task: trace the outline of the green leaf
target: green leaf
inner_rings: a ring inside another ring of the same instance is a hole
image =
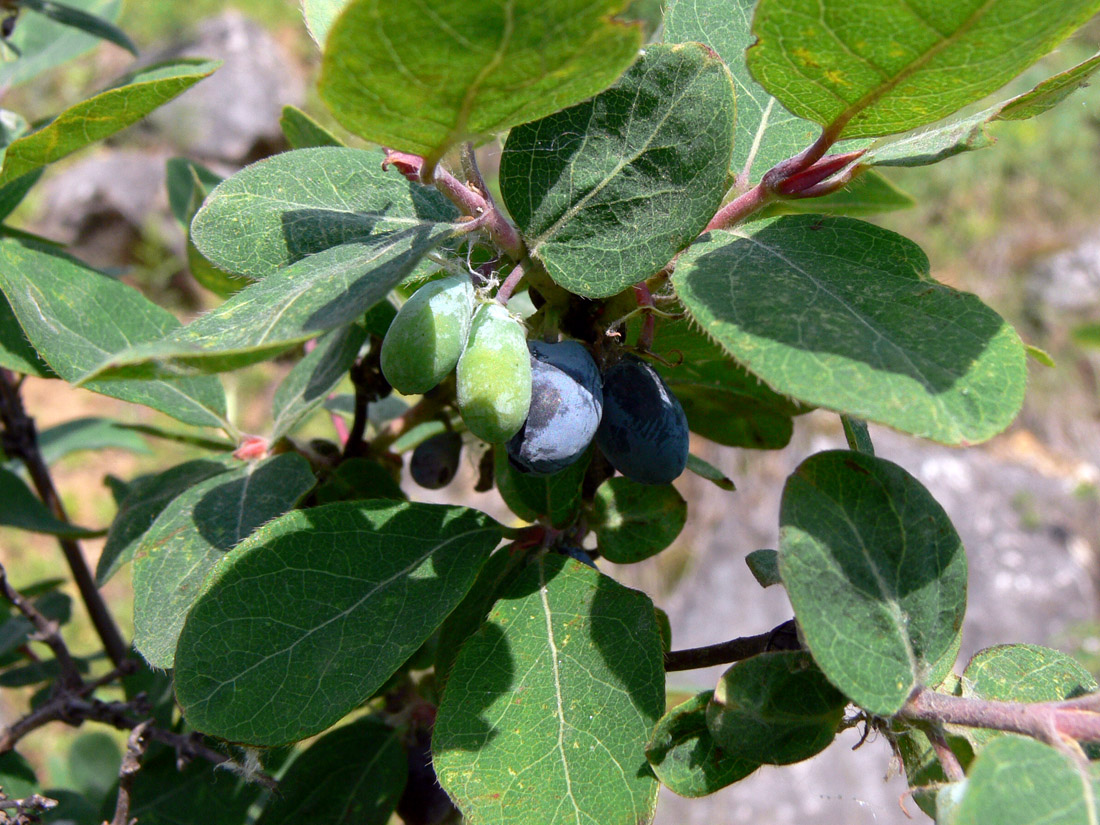
[[[471,587],[484,560],[502,537],[501,528],[485,515],[465,508],[426,504],[372,501],[334,504],[289,513],[269,523],[232,550],[216,568],[188,616],[175,653],[176,696],[190,725],[200,730],[236,742],[264,745],[288,744],[324,730],[369,696],[433,633]]]
[[[871,439],[868,426],[863,420],[845,415],[841,416],[842,427],[849,449],[871,455],[875,454],[873,443]]]
[[[44,378],[58,377],[53,371],[41,358],[28,341],[5,295],[0,292],[0,366],[21,373]]]
[[[928,259],[912,241],[870,224],[846,218],[793,216],[750,225],[735,233],[713,232],[680,257],[672,279],[678,295],[698,323],[735,358],[780,394],[948,444],[978,443],[1004,430],[1022,406],[1026,377],[1025,354],[1015,330],[976,297],[937,283],[928,276]]]
[[[204,256],[227,272],[259,278],[315,253],[355,241],[376,243],[380,237],[401,235],[412,230],[427,230],[457,218],[457,210],[435,189],[407,181],[398,173],[382,171],[383,152],[339,147],[326,147],[288,151],[248,166],[215,188],[190,226],[195,245]]]
[[[706,724],[716,744],[729,754],[751,762],[780,765],[790,764],[810,758],[828,746],[836,736],[847,699],[831,685],[807,653],[800,651],[776,651],[763,653],[735,664],[724,673],[706,710]]]
[[[748,71],[745,60],[745,51],[754,41],[751,20],[755,0],[669,0],[665,18],[664,40],[670,43],[695,41],[703,43],[718,53],[730,70],[736,91],[737,105],[736,137],[731,167],[739,189],[759,180],[773,166],[809,146],[820,133],[816,125],[791,114],[759,85]]]
[[[1085,323],[1074,327],[1071,331],[1071,338],[1077,344],[1084,347],[1100,349],[1100,323]]]
[[[838,138],[871,137],[901,132],[936,121],[993,92],[1049,52],[1100,9],[1098,0],[1065,0],[1053,6],[1045,0],[966,0],[948,5],[932,0],[898,3],[882,0],[854,3],[845,0],[759,0],[752,28],[759,41],[747,54],[752,75],[793,114],[819,123]]]
[[[228,472],[236,463],[236,459],[226,458],[221,460],[199,459],[178,465],[156,475],[142,478],[132,483],[109,530],[104,548],[97,563],[96,582],[102,587],[121,567],[132,559],[137,548],[161,512],[178,496],[191,487],[213,476]]]
[[[425,156],[430,168],[450,147],[460,141],[501,132],[514,125],[531,121],[586,99],[607,87],[635,60],[641,40],[641,26],[611,18],[624,7],[622,0],[559,0],[551,5],[535,0],[513,0],[506,4],[438,0],[429,7],[372,0],[352,0],[330,31],[324,51],[319,92],[336,117],[349,130],[374,143]]]
[[[305,112],[295,106],[287,105],[283,107],[280,119],[280,127],[289,144],[292,149],[314,148],[330,146],[339,147],[345,145],[327,129]],[[304,8],[308,9],[310,0],[306,0]],[[338,0],[342,3],[347,0]]]
[[[99,38],[50,19],[44,15],[22,15],[9,42],[22,52],[18,59],[0,64],[0,85],[6,87],[20,84],[55,66],[59,65],[92,49],[101,42]],[[121,6],[121,0],[70,0],[66,5],[109,21],[116,20]]]
[[[734,482],[715,466],[693,454],[688,454],[687,469],[700,477],[712,482],[721,489],[731,492],[736,489]]]
[[[751,573],[761,587],[766,588],[782,583],[778,565],[778,552],[771,549],[758,549],[747,554],[745,561]]]
[[[38,181],[45,169],[40,168],[0,186],[0,221],[6,220],[20,204],[29,191]]]
[[[651,601],[641,593],[627,589],[593,569],[561,556],[549,555],[532,562],[491,612],[488,621],[461,649],[439,708],[432,745],[438,779],[470,823],[559,825],[584,821],[612,825],[651,821],[658,785],[646,765],[643,748],[664,707],[664,683],[661,646]]]
[[[811,214],[844,215],[852,217],[860,217],[909,208],[915,204],[915,200],[872,169],[861,173],[849,184],[839,191],[821,197],[798,199],[783,199],[773,203],[752,217],[756,219],[793,214]]]
[[[11,615],[0,627],[0,656],[10,653],[27,642],[37,629],[23,615]],[[62,625],[66,624],[71,618],[72,599],[66,594],[54,591],[46,594],[34,600],[33,605],[43,616]],[[30,596],[33,588],[19,588],[25,598]],[[5,786],[0,782],[0,788]]]
[[[701,232],[720,205],[727,186],[729,158],[733,146],[734,102],[731,78],[721,61],[701,45],[652,46],[615,86],[587,102],[511,130],[501,158],[500,183],[503,199],[535,256],[557,283],[574,293],[593,299],[611,296],[659,271]]]
[[[10,750],[0,754],[0,785],[10,799],[23,799],[40,790],[34,770],[24,757],[14,750]]]
[[[319,46],[323,47],[332,24],[343,9],[348,4],[349,0],[302,0],[301,4],[306,26],[312,38]]]
[[[159,339],[180,324],[172,314],[146,299],[136,290],[65,255],[13,239],[0,239],[0,285],[31,344],[58,375],[73,383],[109,355],[125,347]],[[224,390],[216,378],[204,377],[172,381],[97,381],[86,385],[87,389],[119,399],[150,406],[184,422],[201,426],[224,426],[226,411]]]
[[[332,731],[319,739],[295,759],[279,781],[279,791],[257,821],[257,825],[296,825],[308,821],[336,825],[386,825],[405,787],[408,771],[405,753],[399,732],[374,717],[366,717]]]
[[[19,6],[39,13],[64,26],[77,29],[96,38],[108,41],[128,51],[136,57],[138,53],[138,49],[126,34],[107,19],[88,13],[73,5],[57,3],[52,0],[19,0]]]
[[[1036,346],[1029,344],[1025,344],[1025,350],[1029,358],[1045,367],[1052,368],[1056,368],[1057,364],[1051,355],[1044,350]],[[1075,330],[1070,332],[1072,336]]]
[[[361,323],[354,323],[342,328],[331,331],[318,340],[317,346],[295,365],[276,390],[273,401],[274,427],[271,440],[276,440],[289,433],[318,407],[345,376],[355,361],[361,348],[367,337],[367,331]]]
[[[899,710],[917,685],[937,685],[950,670],[957,653],[966,600],[967,563],[961,541],[943,509],[913,476],[890,462],[865,454],[846,451],[829,451],[810,456],[787,480],[781,503],[779,569],[807,648],[830,681],[857,705],[875,714],[890,715]]]
[[[1033,89],[1016,97],[1002,101],[979,112],[962,118],[951,118],[891,141],[880,142],[872,147],[854,163],[861,166],[899,166],[908,167],[932,164],[964,152],[978,150],[992,145],[996,140],[989,134],[988,125],[999,121],[1028,119],[1049,110],[1087,83],[1088,77],[1100,67],[1100,53],[1068,70],[1045,80]]]
[[[172,668],[176,645],[186,614],[198,596],[207,575],[223,555],[260,526],[287,512],[314,487],[315,479],[307,461],[296,453],[285,453],[257,462],[249,462],[196,484],[177,496],[162,510],[134,550],[134,646],[154,668]]]
[[[889,736],[895,751],[901,760],[908,785],[913,791],[913,799],[921,809],[931,817],[936,815],[936,794],[938,789],[948,784],[948,780],[933,746],[925,733],[901,720],[894,720]],[[964,769],[969,765],[973,758],[973,750],[965,739],[947,733],[945,737],[951,750],[955,753]],[[941,820],[941,825],[947,824]]]
[[[318,504],[327,504],[336,502],[369,499],[392,499],[403,500],[408,497],[401,488],[392,471],[373,459],[355,457],[341,461],[323,485],[316,490],[316,500]]]
[[[671,709],[659,721],[646,747],[647,760],[662,784],[680,796],[694,798],[705,796],[744,778],[760,767],[758,763],[730,754],[716,744],[707,727],[706,710],[714,691],[706,691]]]
[[[79,451],[109,449],[124,450],[139,454],[148,454],[152,452],[139,433],[109,419],[89,417],[71,420],[44,430],[39,435],[39,447],[46,464],[51,465],[66,456]]]
[[[968,773],[962,796],[950,820],[950,825],[1093,825],[1098,817],[1095,797],[1099,788],[1096,769],[1079,767],[1066,755],[1036,740],[1015,735],[1005,735],[989,745],[977,756]]]
[[[100,804],[117,780],[122,758],[118,743],[108,734],[102,731],[82,733],[73,742],[67,755],[69,773],[72,783],[78,791],[96,805]]]
[[[154,343],[137,346],[111,355],[80,379],[82,383],[106,380],[166,378],[233,370],[274,357],[290,347],[356,321],[367,309],[379,302],[412,271],[423,256],[455,234],[451,225],[425,226],[351,242],[316,253],[244,288],[214,310]]]
[[[525,521],[534,522],[546,516],[554,527],[562,527],[572,522],[579,511],[581,503],[581,487],[591,456],[591,451],[586,452],[584,456],[573,464],[554,474],[543,476],[522,473],[513,467],[508,460],[506,449],[494,449],[494,473],[496,486],[506,505],[518,516]]]
[[[9,470],[0,467],[0,525],[31,531],[69,537],[88,537],[102,534],[57,519],[50,511],[31,491],[19,476]]]
[[[603,557],[616,564],[639,562],[656,554],[670,545],[682,531],[687,517],[687,503],[673,485],[652,485],[642,484],[623,477],[615,477],[603,482],[596,491],[592,504],[592,526],[596,534],[598,550]]]
[[[43,127],[14,141],[7,149],[0,174],[0,184],[7,183],[126,128],[211,74],[218,68],[220,62],[195,59],[181,59],[144,68],[124,77],[113,86],[94,96],[65,110]]]

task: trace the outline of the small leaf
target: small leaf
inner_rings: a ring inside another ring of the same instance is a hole
[[[203,165],[182,157],[172,157],[166,163],[166,184],[170,209],[177,220],[185,229],[189,226],[197,209],[194,205],[196,199],[201,204],[211,190],[215,188],[224,178]]]
[[[329,732],[296,757],[279,781],[279,790],[257,821],[257,825],[295,825],[308,821],[336,825],[386,825],[405,787],[408,770],[399,732],[374,717],[366,717]]]
[[[950,825],[1089,825],[1097,820],[1096,795],[1100,785],[1095,767],[1084,768],[1075,764],[1068,756],[1036,740],[1015,735],[1003,735],[978,754],[968,773],[962,796],[953,810]]]
[[[149,301],[135,289],[83,265],[69,257],[28,242],[0,238],[0,285],[29,340],[45,361],[65,380],[73,383],[111,353],[131,345],[156,340],[181,325],[172,314]],[[118,399],[148,405],[184,422],[200,426],[224,426],[226,411],[224,390],[216,378],[202,377],[169,382],[125,381],[95,381],[85,388]]]
[[[23,15],[13,34],[7,41],[21,52],[18,59],[0,64],[0,85],[6,87],[21,84],[50,69],[93,49],[101,43],[101,39],[53,20],[43,15]],[[116,20],[122,4],[120,0],[70,0],[65,4],[110,22]]]
[[[969,0],[947,6],[930,0],[901,4],[886,0],[855,4],[842,0],[823,0],[809,5],[780,0],[760,0],[752,23],[759,42],[747,52],[751,74],[792,113],[820,124],[841,138],[872,137],[906,131],[938,120],[996,90],[1046,54],[1100,9],[1096,0],[1065,0],[1052,7],[1046,0]],[[868,37],[871,31],[885,36]]]
[[[784,199],[775,202],[753,216],[753,220],[789,214],[810,214],[843,215],[851,217],[860,217],[911,208],[916,202],[883,176],[870,169],[860,174],[841,190],[825,196],[800,199]]]
[[[102,731],[82,733],[74,740],[67,755],[68,770],[72,783],[80,793],[95,805],[100,805],[117,779],[122,757],[118,744],[113,737]]]
[[[330,146],[337,147],[345,145],[328,130],[305,112],[292,105],[285,105],[280,118],[280,127],[288,143],[292,149],[314,148]],[[310,0],[306,0],[304,8],[308,8]],[[347,0],[337,0],[342,3]]]
[[[65,110],[40,129],[16,140],[7,149],[0,172],[0,184],[5,184],[126,128],[211,74],[218,68],[220,62],[195,59],[183,59],[144,68],[124,77],[113,86],[94,96]]]
[[[302,0],[301,5],[306,25],[311,37],[319,46],[323,47],[332,24],[343,9],[348,4],[349,0]]]
[[[750,571],[761,587],[766,588],[782,583],[778,565],[778,552],[771,549],[759,549],[749,553],[745,560]]]
[[[646,757],[661,783],[680,796],[695,798],[710,794],[746,777],[759,767],[759,763],[731,755],[715,743],[706,725],[706,710],[714,691],[706,691],[671,709],[660,719],[646,748]]]
[[[122,566],[130,561],[143,538],[161,512],[178,496],[191,487],[213,476],[227,472],[236,463],[234,459],[227,458],[222,460],[200,459],[181,464],[153,476],[144,477],[133,482],[108,532],[106,543],[97,564],[96,581],[102,587]]]
[[[154,668],[172,668],[176,644],[187,612],[198,596],[206,576],[224,554],[260,526],[290,510],[316,483],[307,461],[295,453],[285,453],[257,462],[246,463],[190,487],[165,506],[134,550],[134,646]]]
[[[1023,347],[1013,328],[975,297],[929,279],[927,258],[912,241],[870,224],[845,218],[793,216],[749,225],[735,233],[714,232],[681,255],[672,279],[678,295],[702,328],[728,352],[778,393],[950,445],[984,441],[1006,428],[1022,406],[1027,371]]]
[[[1046,367],[1051,368],[1056,368],[1057,364],[1051,355],[1043,349],[1033,345],[1025,344],[1025,350],[1029,358]]]
[[[807,653],[800,651],[778,651],[763,653],[735,664],[724,673],[706,710],[706,724],[716,744],[732,756],[760,764],[786,765],[810,758],[828,746],[836,736],[847,699],[830,684]]]
[[[176,695],[189,724],[199,730],[236,742],[270,746],[296,741],[324,730],[368,697],[420,647],[468,592],[485,558],[501,539],[501,528],[485,515],[461,507],[380,501],[333,504],[289,513],[267,524],[227,554],[215,570],[187,617],[175,655]]]
[[[681,532],[687,517],[687,503],[672,485],[648,485],[635,482],[623,477],[616,477],[603,482],[597,490],[592,505],[592,523],[597,539],[597,545],[601,555],[616,564],[634,563],[650,557],[669,546]]]
[[[501,158],[500,182],[503,199],[535,256],[557,283],[574,293],[591,298],[609,297],[659,271],[701,232],[720,205],[727,186],[729,159],[733,147],[734,101],[730,74],[712,52],[696,44],[650,47],[616,85],[587,102],[511,130]]]
[[[663,709],[664,683],[660,642],[651,601],[643,594],[625,588],[595,570],[563,556],[547,555],[533,562],[494,607],[486,624],[465,643],[456,661],[440,705],[431,745],[439,780],[472,825],[503,825],[649,822],[653,814],[658,786],[644,761],[643,748]]]
[[[458,0],[434,1],[428,15],[423,7],[375,0],[352,0],[329,32],[323,55],[320,95],[347,129],[374,143],[425,156],[429,167],[459,141],[501,132],[584,100],[609,86],[635,59],[641,40],[641,26],[612,19],[625,5],[621,0],[559,0],[551,5],[537,0],[515,0],[505,5],[480,3],[474,8]]]
[[[259,278],[315,253],[355,241],[378,243],[378,238],[454,221],[459,213],[436,189],[407,181],[394,171],[383,172],[384,153],[339,147],[325,147],[284,152],[248,166],[215,188],[191,224],[192,237],[200,253],[227,272]]]
[[[494,473],[496,485],[503,500],[514,513],[525,521],[534,522],[546,516],[554,527],[562,527],[573,521],[581,506],[581,487],[591,456],[591,450],[575,463],[556,473],[544,476],[526,474],[514,468],[509,461],[505,449],[494,449]]]
[[[102,534],[57,519],[43,503],[35,496],[18,475],[0,466],[0,525],[31,531],[69,537],[88,537]]]
[[[841,418],[842,426],[849,449],[871,455],[875,454],[874,447],[870,437],[868,425],[863,420],[842,414]]]
[[[712,482],[721,489],[731,492],[736,490],[734,482],[715,466],[693,454],[689,454],[687,461],[687,469],[700,477]]]
[[[736,137],[731,167],[739,188],[758,180],[773,166],[809,146],[817,137],[819,130],[816,124],[791,114],[759,85],[749,72],[745,60],[745,50],[754,42],[751,21],[755,0],[669,0],[665,16],[664,41],[670,43],[697,41],[703,43],[718,53],[730,70],[736,91],[737,107]]]
[[[897,713],[917,684],[937,684],[950,671],[957,653],[966,599],[967,562],[961,541],[943,509],[914,477],[889,461],[850,451],[829,451],[810,456],[787,480],[781,503],[779,569],[805,644],[828,679],[858,706],[881,716]]]
[[[109,449],[118,449],[140,454],[148,454],[152,452],[139,433],[109,419],[90,417],[71,420],[44,430],[39,434],[39,447],[46,464],[51,465],[68,455],[79,451]]]
[[[126,34],[108,20],[88,13],[75,6],[53,2],[53,0],[19,0],[19,5],[23,7],[39,13],[64,26],[75,28],[96,38],[108,41],[128,51],[136,57],[138,53],[137,48]]]
[[[1096,349],[1100,349],[1100,323],[1086,323],[1074,327],[1071,331],[1071,337],[1074,342],[1081,346]]]
[[[318,252],[244,288],[215,309],[158,341],[114,353],[80,378],[81,383],[133,379],[168,378],[232,370],[271,358],[293,346],[354,322],[413,270],[421,258],[453,235],[453,226],[422,227],[352,242]]]

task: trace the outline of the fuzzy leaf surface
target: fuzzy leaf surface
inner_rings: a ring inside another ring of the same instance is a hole
[[[645,763],[644,746],[664,709],[664,679],[661,643],[650,599],[575,561],[554,555],[534,560],[493,609],[486,624],[465,643],[454,665],[435,725],[432,747],[438,778],[471,824],[518,825],[536,822],[546,825],[634,825],[652,818],[658,785]]]
[[[695,44],[649,47],[615,86],[586,102],[510,131],[501,160],[500,182],[503,199],[535,256],[557,283],[574,293],[593,298],[608,297],[656,273],[695,238],[718,209],[725,191],[734,136],[734,94],[729,72],[714,54]]]
[[[946,5],[936,0],[913,0],[904,4],[886,0],[760,0],[752,24],[759,43],[748,51],[748,66],[754,77],[792,113],[825,126],[841,138],[873,137],[907,131],[938,120],[995,91],[1053,49],[1100,9],[1098,0],[1065,0],[1053,6],[1045,0],[964,0]]]
[[[334,24],[325,45],[319,94],[345,128],[374,143],[425,156],[431,165],[459,141],[505,131],[514,125],[533,120],[586,99],[609,86],[635,60],[641,37],[641,26],[612,18],[625,4],[619,0],[560,0],[549,5],[538,0],[507,0],[500,2],[441,0],[403,4],[376,0],[352,0]]]
[[[270,746],[297,741],[327,728],[374,693],[438,627],[472,585],[483,562],[502,537],[501,528],[486,515],[461,507],[376,500],[332,504],[288,513],[262,527],[222,558],[188,616],[175,653],[176,696],[189,723],[199,730],[236,742]]]
[[[974,296],[932,281],[926,256],[915,244],[899,235],[854,219],[810,216],[790,216],[747,226],[736,232],[712,232],[680,257],[672,279],[678,295],[697,323],[731,355],[780,394],[947,444],[977,443],[1005,430],[1023,405],[1027,360],[1020,339],[1010,325]]]

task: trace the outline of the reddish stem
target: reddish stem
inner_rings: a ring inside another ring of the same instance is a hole
[[[763,208],[776,197],[761,183],[734,199],[719,210],[707,225],[704,231],[709,231],[730,228],[744,221],[747,217]]]
[[[651,349],[655,332],[656,316],[651,312],[645,312],[643,326],[636,343],[637,348],[643,352]],[[655,305],[647,283],[643,281],[633,287],[635,296],[639,307],[653,309]]]

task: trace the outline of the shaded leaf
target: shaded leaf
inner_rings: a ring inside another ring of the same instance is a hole
[[[21,54],[17,59],[0,64],[0,86],[18,85],[53,67],[76,57],[96,47],[101,42],[99,38],[50,19],[42,15],[24,15],[19,21],[14,32],[7,42],[18,48]],[[121,0],[68,0],[67,5],[112,22],[117,18],[121,5]]]
[[[687,461],[687,469],[700,477],[712,482],[721,489],[732,492],[736,489],[734,482],[715,466],[693,454],[689,454]]]
[[[433,735],[434,763],[441,783],[470,823],[555,825],[583,821],[614,825],[650,821],[656,800],[657,784],[646,765],[642,749],[663,710],[664,680],[660,641],[650,600],[586,566],[561,556],[549,555],[532,562],[493,609],[486,624],[465,643],[457,659],[441,703]],[[517,777],[516,764],[526,767]]]
[[[717,210],[727,187],[729,157],[733,147],[734,99],[729,73],[713,53],[696,44],[650,47],[613,87],[587,102],[511,130],[501,158],[500,183],[503,198],[532,252],[556,282],[574,293],[593,298],[608,297],[658,272],[699,234]]]
[[[494,475],[496,486],[505,503],[518,516],[528,522],[534,522],[546,516],[554,527],[560,527],[570,523],[578,513],[581,503],[581,486],[592,454],[590,449],[575,463],[554,474],[541,476],[524,473],[518,470],[509,462],[506,450],[502,447],[494,450]]]
[[[248,462],[194,485],[172,500],[160,513],[134,550],[134,646],[153,667],[168,669],[173,666],[176,643],[186,615],[200,591],[208,573],[225,553],[260,526],[290,510],[316,483],[308,462],[297,453],[285,453],[257,462]]]
[[[0,786],[9,797],[15,799],[24,799],[39,790],[38,782],[32,767],[26,759],[15,750],[10,750],[0,754]]]
[[[188,616],[176,650],[175,673],[177,698],[189,723],[200,730],[234,741],[265,745],[290,743],[325,729],[372,694],[433,633],[471,587],[484,560],[501,539],[501,529],[485,515],[460,507],[379,501],[334,504],[288,513],[263,527],[231,551],[216,568]]]
[[[21,373],[44,378],[53,378],[58,376],[41,358],[28,341],[5,295],[0,292],[0,366]]]
[[[759,763],[732,755],[716,744],[707,727],[706,710],[714,691],[706,691],[671,709],[658,722],[646,747],[647,760],[662,784],[680,796],[695,798],[710,794],[746,777],[759,767]]]
[[[172,314],[149,301],[136,290],[59,253],[16,239],[0,239],[0,286],[33,346],[59,376],[73,383],[110,354],[129,346],[159,339],[181,325]],[[223,426],[226,413],[224,389],[215,377],[205,377],[171,381],[94,381],[84,387],[104,395],[150,406],[186,423],[202,426]]]
[[[392,472],[377,461],[365,458],[354,457],[342,461],[316,493],[317,504],[368,499],[388,499],[405,500],[407,496],[396,481]]]
[[[126,34],[107,19],[88,13],[74,5],[57,3],[52,0],[19,0],[19,6],[39,13],[64,26],[77,29],[96,38],[108,41],[138,57],[138,49]]]
[[[31,531],[69,537],[86,537],[102,534],[57,519],[46,506],[31,491],[19,476],[9,470],[0,467],[0,525]]]
[[[10,215],[22,202],[27,193],[39,180],[45,168],[40,168],[0,186],[0,221],[7,219]]]
[[[117,779],[122,756],[118,743],[107,733],[100,731],[81,733],[73,742],[67,754],[68,770],[70,780],[77,790],[94,805],[101,804]]]
[[[7,149],[0,174],[0,184],[5,184],[130,126],[214,72],[221,63],[196,59],[181,59],[144,68],[124,77],[113,86],[84,101],[65,110],[43,127],[14,141]]]
[[[292,105],[287,105],[283,107],[280,119],[280,127],[287,141],[292,149],[314,148],[329,146],[343,146],[344,144],[327,129],[305,112]],[[307,0],[303,7],[306,11],[308,21],[308,7],[311,0]],[[341,3],[347,0],[336,0]]]
[[[43,458],[47,464],[52,464],[72,453],[85,450],[118,449],[140,454],[148,454],[152,452],[139,433],[109,419],[89,417],[71,420],[44,430],[39,434],[38,443]]]
[[[634,563],[650,557],[669,546],[683,529],[687,516],[687,504],[676,488],[669,484],[656,486],[638,483],[624,477],[615,477],[603,482],[596,491],[592,504],[591,523],[597,537],[597,547],[601,555],[616,564]]]
[[[779,569],[807,648],[829,680],[857,705],[875,714],[890,715],[899,710],[917,684],[937,684],[950,671],[957,653],[966,600],[967,563],[961,541],[943,509],[914,477],[889,461],[850,451],[828,451],[809,457],[788,479],[781,499]]]
[[[1065,0],[1053,6],[1044,0],[966,0],[948,5],[932,0],[918,0],[906,3],[878,0],[855,4],[845,0],[760,0],[752,23],[759,42],[747,52],[751,74],[792,113],[825,126],[842,138],[871,137],[901,132],[936,121],[996,90],[1046,54],[1100,9],[1097,0]]]
[[[863,172],[842,189],[826,196],[800,199],[783,199],[775,202],[754,215],[753,220],[791,214],[818,214],[860,217],[909,208],[916,204],[912,198],[881,175],[871,170]]]
[[[695,319],[723,348],[778,392],[809,404],[819,405],[947,444],[975,443],[989,438],[1006,428],[1022,406],[1026,375],[1024,348],[1012,327],[974,296],[937,283],[928,276],[929,261],[913,242],[870,224],[846,218],[793,216],[750,225],[734,233],[714,232],[682,254],[672,279],[678,295]]]
[[[625,4],[614,0],[559,0],[551,5],[535,0],[515,0],[504,5],[480,3],[474,9],[459,0],[436,0],[428,13],[422,6],[365,0],[351,0],[329,34],[323,56],[320,94],[338,119],[349,130],[374,143],[426,156],[430,168],[456,142],[499,132],[559,110],[587,98],[609,86],[635,59],[641,40],[641,26],[611,19]]]
[[[751,573],[761,587],[765,588],[782,583],[778,565],[778,552],[771,549],[758,549],[747,554],[745,561]]]

